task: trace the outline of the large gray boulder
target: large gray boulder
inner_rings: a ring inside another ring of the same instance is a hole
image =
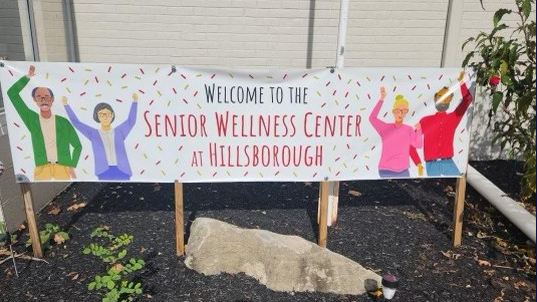
[[[243,273],[254,278],[271,289],[277,291],[297,292],[310,291],[343,294],[362,294],[366,292],[365,285],[367,279],[369,284],[373,280],[380,284],[381,277],[375,273],[362,267],[357,263],[343,256],[339,255],[297,236],[286,236],[263,230],[251,229],[244,229],[217,220],[206,218],[197,218],[192,225],[187,247],[185,264],[190,268],[205,275],[216,275],[223,272],[231,274]]]

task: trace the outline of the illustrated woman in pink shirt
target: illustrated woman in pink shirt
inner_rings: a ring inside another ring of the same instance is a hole
[[[419,149],[422,148],[422,135],[420,126],[416,124],[416,130],[410,126],[403,123],[405,117],[409,110],[409,105],[407,100],[401,95],[397,95],[392,109],[392,113],[394,117],[394,123],[387,123],[379,119],[378,115],[383,104],[386,93],[385,87],[380,87],[380,99],[372,111],[369,118],[370,122],[381,137],[382,143],[382,150],[378,168],[380,177],[393,178],[402,178],[409,177],[409,170],[410,147],[412,146]]]

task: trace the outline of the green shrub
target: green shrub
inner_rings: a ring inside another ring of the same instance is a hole
[[[46,223],[44,229],[39,232],[41,244],[44,249],[49,248],[52,241],[56,242],[58,244],[62,244],[69,240],[70,238],[67,232],[62,231],[60,227],[56,224],[50,223]],[[26,248],[32,245],[31,239],[29,237],[26,242]]]
[[[475,37],[470,38],[463,44],[462,49],[471,44],[476,47],[470,51],[462,63],[463,67],[474,67],[477,73],[477,83],[490,97],[492,104],[489,116],[495,116],[496,121],[493,130],[495,134],[493,143],[499,143],[502,150],[509,144],[511,157],[521,157],[525,163],[521,187],[522,197],[527,200],[534,198],[536,190],[536,104],[535,47],[536,25],[530,16],[536,0],[515,0],[516,10],[502,8],[496,11],[492,20],[494,27],[490,33],[481,32]],[[515,15],[518,21],[516,26],[509,26],[501,21],[505,15]],[[497,115],[499,108],[501,113]]]

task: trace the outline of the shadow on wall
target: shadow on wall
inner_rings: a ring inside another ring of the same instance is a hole
[[[489,114],[491,107],[490,97],[486,94],[480,92],[478,87],[476,91],[477,96],[472,106],[473,112],[473,117],[471,123],[472,129],[472,135],[470,145],[470,152],[469,156],[470,160],[482,160],[505,159],[510,159],[508,155],[508,145],[503,152],[500,151],[500,143],[493,144],[492,143],[495,134],[492,130],[494,126],[494,118],[490,119]]]

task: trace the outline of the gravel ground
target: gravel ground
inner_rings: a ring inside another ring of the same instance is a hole
[[[328,230],[328,249],[341,254],[380,274],[390,273],[400,278],[403,283],[392,301],[462,301],[535,301],[535,245],[492,208],[471,187],[467,191],[462,247],[454,248],[451,243],[453,200],[455,180],[430,180],[341,182],[338,223]],[[71,239],[65,245],[54,245],[44,253],[48,263],[18,259],[20,278],[15,277],[10,261],[0,265],[0,301],[12,302],[23,301],[100,301],[99,293],[87,290],[87,285],[95,274],[102,274],[106,267],[94,257],[83,255],[80,251],[91,242],[90,233],[96,227],[105,225],[115,232],[135,235],[127,256],[143,258],[147,264],[135,277],[144,284],[144,292],[138,301],[374,301],[374,297],[310,293],[273,292],[246,275],[204,276],[185,267],[183,257],[175,257],[173,184],[110,184],[78,183],[71,186],[50,204],[61,209],[58,215],[46,214],[51,208],[46,209],[37,217],[41,227],[47,222],[56,223],[69,232]],[[317,230],[316,219],[318,183],[219,183],[215,184],[184,184],[186,230],[196,217],[211,217],[242,227],[263,229],[282,234],[297,235],[316,242]],[[474,167],[493,179],[509,194],[516,196],[519,163],[497,161],[474,163]],[[28,236],[22,230],[21,241],[14,247],[19,252],[25,251],[24,241]],[[67,211],[70,205],[88,201],[87,206],[75,211]]]

